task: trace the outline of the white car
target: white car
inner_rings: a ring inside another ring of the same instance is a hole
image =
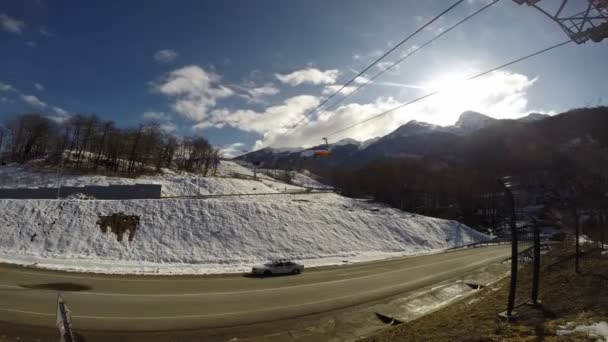
[[[265,264],[260,266],[254,266],[252,269],[252,274],[266,276],[286,274],[292,274],[297,275],[304,271],[304,266],[291,261],[287,259],[279,259]]]

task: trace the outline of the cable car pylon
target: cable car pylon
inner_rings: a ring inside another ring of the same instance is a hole
[[[557,10],[551,11],[543,8],[537,5],[542,0],[512,0],[519,5],[525,4],[535,8],[558,24],[562,29],[575,43],[580,44],[584,43],[590,40],[594,42],[599,42],[608,37],[608,0],[588,0],[587,5],[579,8],[571,14],[564,14],[566,6],[570,0],[563,0]]]

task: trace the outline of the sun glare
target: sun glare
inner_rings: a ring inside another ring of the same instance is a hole
[[[458,72],[452,72],[443,75],[429,82],[426,86],[429,90],[434,91],[438,91],[445,92],[457,90],[464,85],[465,81],[467,77],[464,73]]]
[[[524,95],[525,91],[537,79],[529,79],[520,75],[502,71],[494,72],[474,80],[467,81],[471,76],[476,74],[478,70],[463,70],[459,71],[451,71],[443,73],[422,84],[426,93],[438,91],[436,95],[428,99],[419,105],[415,112],[427,112],[426,120],[435,124],[448,125],[454,124],[460,113],[469,110],[476,111],[498,117],[516,117],[525,111],[527,102]]]

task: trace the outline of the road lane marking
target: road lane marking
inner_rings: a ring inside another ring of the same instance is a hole
[[[188,293],[166,294],[131,294],[115,293],[93,292],[84,291],[80,292],[73,292],[74,294],[83,295],[111,296],[132,297],[187,297],[223,295],[228,295],[249,293],[262,292],[271,290],[275,291],[280,290],[285,290],[297,288],[323,285],[362,279],[372,277],[422,268],[451,262],[458,260],[475,256],[476,257],[482,256],[495,251],[486,251],[482,253],[471,255],[467,255],[437,262],[389,271],[362,276],[343,279],[338,279],[330,281],[279,287],[260,289],[240,291],[222,292]],[[57,292],[53,290],[35,290],[9,285],[0,285],[0,287],[11,288],[17,288],[22,289],[25,291],[46,291]]]
[[[276,311],[277,307],[268,308],[250,311],[236,311],[223,313],[205,314],[193,315],[171,316],[137,317],[135,316],[98,316],[76,315],[72,314],[72,318],[77,318],[97,320],[142,320],[177,319],[200,318],[235,315],[252,314],[268,311]],[[280,309],[300,307],[313,305],[326,302],[341,300],[358,296],[362,296],[360,292],[355,294],[314,301],[300,304],[282,305]],[[409,281],[399,284],[364,292],[363,294],[370,294],[376,292],[385,292],[392,289],[408,285],[415,281],[423,281],[433,277],[435,275],[428,275],[428,276]],[[55,314],[40,313],[36,312],[19,310],[14,309],[0,308],[0,311],[4,311],[29,314],[33,315],[54,316]],[[477,266],[486,262],[478,261],[469,265]],[[346,307],[351,305],[347,305],[345,306],[338,306],[341,307]]]

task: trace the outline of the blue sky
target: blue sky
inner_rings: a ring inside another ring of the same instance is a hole
[[[503,0],[479,16],[422,50],[334,109],[317,114],[286,138],[282,134],[339,85],[351,78],[383,52],[452,3],[444,0],[414,1],[393,0],[279,1],[62,1],[4,0],[0,6],[0,45],[2,49],[0,68],[0,120],[24,112],[40,112],[60,121],[74,113],[94,114],[123,126],[154,120],[178,135],[201,134],[228,153],[265,146],[298,146],[319,144],[324,135],[438,88],[445,89],[442,94],[343,133],[333,139],[350,137],[362,140],[385,134],[412,119],[446,125],[454,123],[461,112],[470,108],[498,118],[518,117],[533,111],[554,113],[575,107],[606,104],[608,43],[570,44],[535,59],[518,64],[466,86],[455,81],[568,38],[557,25],[530,8]],[[388,57],[387,62],[392,61],[486,3],[482,0],[468,0]],[[370,76],[379,70],[380,66],[371,70]]]

